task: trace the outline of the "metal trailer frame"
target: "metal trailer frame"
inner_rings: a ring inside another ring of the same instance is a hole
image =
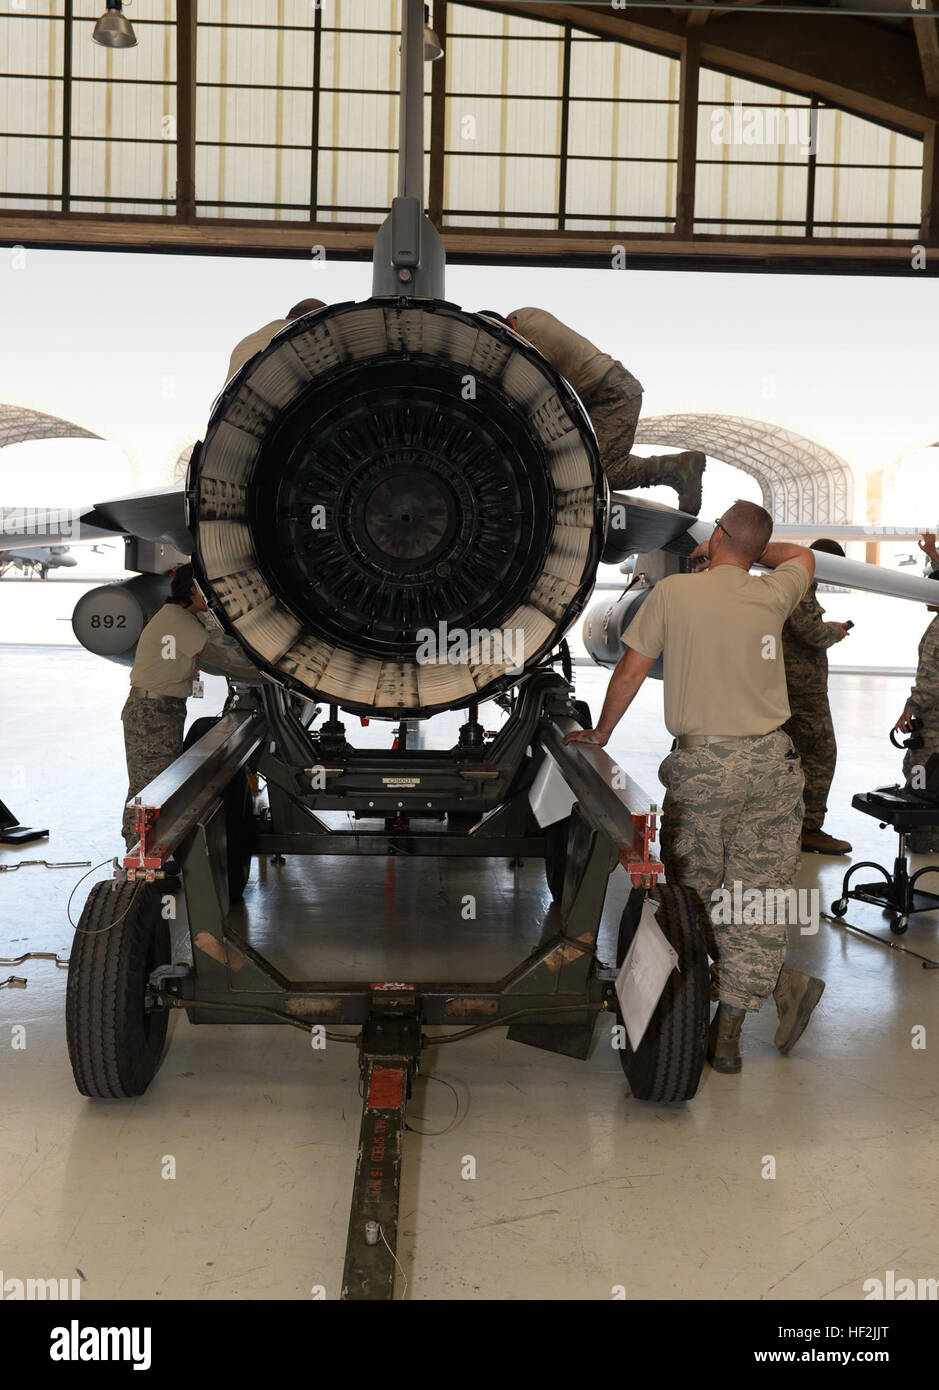
[[[658,808],[602,749],[564,745],[564,734],[577,727],[570,686],[549,666],[541,666],[520,683],[506,723],[487,744],[473,709],[453,751],[408,749],[406,723],[401,723],[394,751],[350,748],[335,710],[316,734],[304,725],[284,690],[272,685],[234,687],[226,714],[133,800],[139,841],[114,870],[118,880],[180,886],[185,896],[193,963],[163,963],[149,975],[148,1008],[184,1008],[192,1022],[289,1023],[302,1028],[358,1024],[363,1110],[341,1297],[385,1300],[394,1296],[396,1229],[406,1108],[428,1025],[479,1027],[507,1025],[509,1038],[581,1058],[588,1056],[599,1012],[616,1009],[615,970],[600,964],[595,951],[610,873],[622,863],[636,888],[652,888],[663,869],[651,851]],[[316,981],[287,979],[229,924],[225,792],[249,768],[266,778],[271,809],[252,826],[252,855],[436,855],[553,859],[559,913],[556,930],[503,978],[493,981]],[[551,758],[576,799],[562,849],[553,848],[529,810],[529,787],[543,757]],[[331,829],[317,814],[332,809],[385,821],[381,828]],[[429,816],[447,820],[446,828],[412,824]]]

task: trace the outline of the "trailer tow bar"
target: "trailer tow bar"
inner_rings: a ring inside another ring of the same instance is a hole
[[[406,1109],[423,1042],[415,987],[398,983],[372,984],[370,1011],[360,1038],[360,1068],[363,1105],[341,1293],[341,1300],[389,1300],[394,1298],[398,1215],[402,1165],[402,1148]]]

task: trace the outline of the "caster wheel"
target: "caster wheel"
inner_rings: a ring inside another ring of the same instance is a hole
[[[906,932],[909,924],[909,917],[906,915],[900,915],[891,925],[891,931],[897,935],[901,935]]]
[[[841,918],[846,914],[848,903],[847,899],[843,897],[831,903],[830,910],[832,915],[837,918]]]

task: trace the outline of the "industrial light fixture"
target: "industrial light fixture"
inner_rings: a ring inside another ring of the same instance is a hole
[[[113,48],[129,48],[137,45],[137,39],[132,25],[122,11],[122,0],[106,0],[106,12],[96,21],[92,34],[93,41],[104,47]]]
[[[444,51],[437,35],[430,25],[430,6],[426,3],[423,7],[424,20],[423,27],[423,61],[432,62],[443,56]],[[399,44],[398,53],[402,51]]]
[[[425,61],[434,61],[443,56],[443,48],[437,35],[430,25],[430,10],[429,5],[425,4],[424,9],[423,48],[423,56]]]

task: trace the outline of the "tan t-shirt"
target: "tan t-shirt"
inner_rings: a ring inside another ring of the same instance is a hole
[[[652,659],[664,653],[663,674],[665,723],[670,733],[739,736],[768,733],[783,724],[790,716],[782,641],[783,622],[808,591],[811,575],[799,561],[788,561],[769,574],[753,575],[736,566],[722,565],[700,574],[674,575],[658,582],[623,635],[623,644]]]
[[[174,602],[163,606],[144,628],[139,639],[130,679],[131,685],[163,695],[186,699],[192,692],[192,684],[198,665],[198,658],[208,643],[209,635],[196,616]]]
[[[289,320],[285,319],[280,319],[268,323],[258,330],[242,339],[235,347],[231,355],[226,381],[230,379],[250,358],[267,346],[276,333],[286,326]]]
[[[248,660],[235,640],[226,635],[209,633],[196,615],[176,604],[165,604],[144,628],[139,639],[130,679],[130,685],[166,696],[186,698],[192,694],[192,683],[200,664],[239,679],[257,678],[258,671]]]
[[[509,317],[515,322],[518,332],[531,343],[570,384],[581,397],[597,387],[610,369],[621,364],[546,311],[528,307],[514,311]]]

